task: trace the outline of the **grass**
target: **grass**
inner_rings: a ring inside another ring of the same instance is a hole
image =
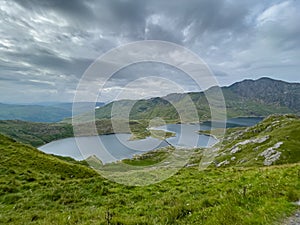
[[[291,163],[296,163],[300,162],[300,119],[298,116],[290,115],[274,115],[268,117],[264,120],[256,125],[247,129],[243,128],[228,129],[223,142],[216,146],[221,148],[219,154],[216,158],[216,163],[221,162],[226,160],[230,162],[227,166],[263,166],[264,157],[260,156],[262,152],[280,142],[284,143],[275,151],[281,152],[280,159],[273,163],[273,165],[277,165]],[[262,143],[250,143],[243,145],[239,145],[240,150],[234,154],[230,152],[234,146],[247,140],[251,140],[264,137],[269,137]],[[234,161],[231,157],[235,157]],[[218,133],[213,131],[212,131],[212,133]]]
[[[73,136],[73,130],[71,124],[59,123],[46,123],[28,122],[17,120],[8,120],[6,121],[0,121],[0,133],[10,137],[20,142],[31,145],[37,147],[45,144],[54,140],[65,138]]]
[[[291,203],[300,199],[300,164],[295,164],[267,167],[233,168],[210,168],[200,172],[197,167],[183,168],[173,176],[159,183],[141,187],[126,186],[112,182],[103,178],[92,170],[84,166],[61,160],[55,157],[44,154],[31,147],[16,142],[9,138],[0,135],[0,224],[155,224],[206,224],[210,225],[221,224],[227,225],[238,224],[272,224],[291,214],[297,207]],[[142,159],[138,159],[138,164],[142,163]]]

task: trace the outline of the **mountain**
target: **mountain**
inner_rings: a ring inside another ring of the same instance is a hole
[[[0,120],[15,120],[15,119],[28,121],[41,122],[57,122],[63,119],[72,115],[70,110],[65,109],[51,106],[29,105],[22,105],[4,104],[0,103]]]
[[[36,122],[58,122],[68,117],[72,117],[72,107],[73,103],[40,103],[36,105],[28,104],[24,105],[14,104],[6,104],[0,103],[0,120],[20,120]],[[87,106],[91,104],[87,102],[83,102],[76,105],[77,107],[76,113],[79,114],[86,112]],[[104,105],[104,103],[97,102],[95,107],[99,107]]]
[[[272,105],[283,106],[295,111],[296,112],[300,112],[300,83],[289,83],[268,78],[262,78],[257,80],[245,80],[241,82],[238,82],[227,88],[237,95],[242,97],[248,99],[258,102],[262,102],[266,104]]]
[[[289,83],[268,78],[262,78],[257,80],[246,80],[234,84],[230,86],[221,88],[225,99],[227,114],[229,118],[241,116],[267,116],[276,113],[284,114],[289,113],[300,114],[300,83]],[[210,119],[210,109],[205,94],[214,95],[216,88],[212,87],[204,92],[184,93],[177,93],[171,94],[162,98],[158,97],[149,99],[144,99],[136,101],[130,100],[122,100],[110,103],[96,110],[95,115],[97,119],[119,118],[126,117],[125,112],[130,112],[129,116],[130,120],[151,119],[156,117],[160,117],[168,121],[180,121],[179,117],[178,110],[185,115],[186,118],[193,120],[193,114],[188,108],[189,99],[192,99],[200,120],[206,120]],[[89,115],[80,115],[77,119],[88,120]]]

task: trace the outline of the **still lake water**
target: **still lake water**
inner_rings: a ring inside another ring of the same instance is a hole
[[[90,156],[95,155],[104,163],[108,163],[127,158],[131,158],[135,155],[141,154],[149,151],[168,146],[170,142],[171,145],[178,147],[192,148],[199,147],[207,147],[214,144],[218,141],[212,137],[204,135],[199,135],[196,131],[203,130],[210,130],[212,125],[210,121],[199,124],[169,124],[165,126],[154,128],[156,129],[165,130],[176,133],[176,135],[167,139],[168,142],[150,137],[140,140],[129,141],[131,134],[114,134],[86,137],[68,138],[54,141],[38,148],[45,153],[71,157],[77,160],[83,160]],[[261,121],[263,119],[259,117],[247,117],[243,118],[239,118],[229,119],[226,124],[226,127],[231,127],[252,126]],[[220,127],[224,127],[224,124],[218,123],[214,123],[214,128]]]

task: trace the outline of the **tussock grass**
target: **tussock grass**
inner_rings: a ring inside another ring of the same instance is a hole
[[[16,142],[0,135],[0,224],[108,224],[169,224],[271,224],[290,214],[297,207],[291,203],[300,198],[300,181],[299,177],[300,165],[296,164],[263,168],[210,168],[204,171],[200,171],[194,167],[182,169],[174,176],[162,182],[153,185],[142,187],[131,187],[118,184],[106,180],[87,167],[70,163],[42,153],[31,147]]]

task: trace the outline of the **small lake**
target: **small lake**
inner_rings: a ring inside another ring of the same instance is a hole
[[[211,130],[212,123],[208,121],[200,124],[169,124],[165,126],[154,128],[156,129],[169,131],[177,134],[173,137],[167,138],[166,141],[150,137],[140,140],[129,140],[131,136],[130,134],[114,134],[86,137],[68,138],[54,141],[38,148],[45,153],[71,157],[77,160],[83,160],[90,156],[95,155],[104,163],[108,163],[127,158],[131,158],[135,155],[142,154],[149,151],[168,146],[170,144],[177,147],[193,148],[200,147],[210,147],[218,141],[212,137],[205,135],[199,135],[196,131],[203,130]],[[251,117],[247,118],[236,118],[228,120],[225,127],[235,127],[252,126],[261,121],[264,118],[256,117]],[[224,123],[214,123],[214,128],[224,127]],[[84,153],[80,151],[77,145],[76,139],[79,139],[78,144],[84,149]]]

